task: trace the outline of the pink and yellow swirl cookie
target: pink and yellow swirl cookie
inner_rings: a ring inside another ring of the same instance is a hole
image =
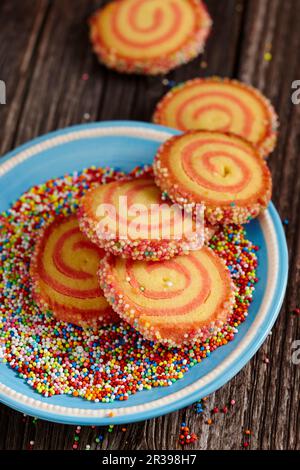
[[[114,0],[94,14],[90,20],[90,36],[93,47],[100,60],[109,67],[125,73],[156,74],[165,73],[179,65],[188,62],[198,55],[203,50],[204,44],[211,27],[211,19],[202,1],[196,0]]]
[[[190,204],[193,208],[198,202],[205,205],[205,219],[212,224],[221,223],[226,224],[231,223],[242,224],[257,216],[267,207],[271,197],[272,182],[270,172],[265,162],[256,148],[244,139],[233,134],[210,131],[190,131],[182,135],[173,137],[161,146],[155,158],[153,168],[156,182],[163,192],[173,201],[181,205]]]
[[[178,254],[186,253],[192,249],[200,249],[204,242],[203,217],[196,221],[191,218],[189,214],[184,214],[179,206],[162,200],[161,193],[151,176],[144,176],[139,178],[115,182],[99,186],[88,191],[80,202],[78,214],[80,227],[83,232],[96,244],[115,255],[140,260],[154,260],[169,259]]]
[[[199,338],[203,340],[216,333],[226,321],[232,310],[235,295],[229,272],[222,260],[210,248],[204,247],[185,256],[178,256],[172,259],[158,262],[151,262],[127,260],[109,254],[100,262],[99,276],[100,284],[108,301],[119,315],[148,339],[176,346],[192,342]]]
[[[248,85],[234,80],[213,77],[193,79],[175,87],[158,103],[153,119],[155,123],[172,127],[185,131],[198,129],[209,130],[217,130],[223,132],[232,132],[239,135],[249,141],[266,157],[274,149],[277,137],[278,118],[271,104],[259,91]]]
[[[120,321],[118,317],[108,304],[98,284],[97,275],[98,264],[104,255],[104,251],[93,245],[81,232],[75,215],[67,217],[58,217],[49,225],[42,229],[36,245],[30,268],[31,275],[33,282],[33,297],[43,311],[50,310],[57,319],[83,326],[101,326]]]

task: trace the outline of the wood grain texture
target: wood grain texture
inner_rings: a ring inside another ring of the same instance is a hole
[[[286,230],[290,256],[290,280],[282,311],[272,333],[256,355],[240,373],[220,390],[207,398],[204,413],[197,415],[193,406],[153,420],[114,428],[112,433],[106,428],[83,428],[80,435],[80,449],[89,444],[92,448],[111,449],[179,449],[178,438],[180,423],[184,420],[198,436],[198,441],[189,449],[241,449],[245,429],[251,429],[251,449],[300,449],[300,366],[291,364],[292,342],[300,337],[300,318],[290,313],[299,304],[300,262],[299,214],[300,208],[300,105],[296,106],[291,103],[291,82],[300,78],[299,52],[300,48],[300,2],[296,0],[207,0],[207,5],[215,23],[204,55],[170,73],[168,78],[177,82],[194,77],[214,74],[239,78],[259,87],[273,102],[279,113],[281,123],[279,144],[269,160],[274,181],[274,201],[282,217],[289,220]],[[0,4],[0,78],[6,81],[8,93],[6,106],[0,106],[0,148],[1,154],[38,135],[69,125],[91,120],[130,119],[149,121],[156,103],[167,90],[160,77],[123,76],[100,66],[91,51],[88,40],[86,20],[91,12],[105,2],[90,0],[2,0]],[[0,449],[26,449],[32,439],[35,449],[71,449],[75,427],[34,420],[0,405]],[[236,399],[236,405],[226,413],[211,414],[212,407],[228,406],[231,399]],[[272,61],[264,60],[264,52],[272,52]],[[100,433],[104,440],[97,445],[95,439]],[[210,426],[206,422],[211,415],[214,423]],[[88,74],[89,80],[81,79],[84,73]],[[269,365],[264,362],[265,356],[269,358]]]

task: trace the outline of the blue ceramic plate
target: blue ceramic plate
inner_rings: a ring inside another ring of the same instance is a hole
[[[0,400],[9,406],[30,415],[57,422],[90,425],[120,424],[152,418],[184,407],[213,392],[222,386],[243,368],[259,348],[267,336],[278,315],[283,299],[287,282],[288,264],[286,241],[281,222],[274,206],[271,203],[265,214],[247,226],[248,237],[256,244],[260,246],[258,276],[260,280],[255,291],[254,298],[247,321],[239,328],[239,332],[233,342],[216,350],[211,356],[198,365],[193,367],[185,376],[170,387],[160,388],[139,392],[125,403],[101,404],[92,403],[79,398],[64,396],[44,398],[30,388],[10,369],[4,364],[0,364]],[[1,160],[0,171],[0,211],[6,210],[12,202],[31,186],[61,175],[93,165],[108,166],[127,171],[138,165],[151,163],[158,146],[177,131],[150,124],[135,122],[115,121],[76,126],[45,135],[20,147]],[[114,417],[108,417],[109,411],[113,411]]]

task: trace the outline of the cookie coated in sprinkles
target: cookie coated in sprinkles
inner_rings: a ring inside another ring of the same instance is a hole
[[[90,32],[90,38],[93,49],[100,61],[108,67],[123,73],[133,73],[153,75],[163,74],[180,65],[190,61],[203,51],[206,40],[211,28],[212,21],[204,3],[199,0],[140,0],[114,0],[95,12],[89,20]]]

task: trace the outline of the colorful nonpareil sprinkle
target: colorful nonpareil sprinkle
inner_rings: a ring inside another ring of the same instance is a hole
[[[79,442],[80,440],[80,436],[79,436],[81,432],[81,426],[77,426],[75,432],[73,439],[73,443],[72,448],[74,450],[78,449]]]
[[[247,429],[244,432],[245,436],[246,436],[243,440],[242,445],[243,449],[244,447],[245,449],[250,447],[250,438],[252,433],[251,430]]]
[[[272,54],[269,52],[265,52],[264,55],[264,59],[266,62],[270,62],[272,59]]]
[[[189,427],[185,424],[187,423],[182,423],[181,425],[179,437],[179,441],[181,445],[183,445],[190,444],[194,442],[198,439],[196,435],[196,434],[191,432]]]
[[[30,441],[29,444],[29,450],[32,450],[34,446],[35,442],[34,441]]]
[[[123,323],[95,331],[54,320],[50,312],[43,314],[33,300],[31,294],[32,283],[29,274],[30,260],[40,228],[59,214],[69,214],[76,211],[79,200],[86,190],[93,185],[122,178],[122,174],[109,169],[90,168],[33,187],[16,201],[7,213],[0,214],[0,357],[9,366],[30,386],[45,397],[64,394],[82,397],[90,401],[101,402],[123,401],[140,390],[147,390],[154,387],[171,385],[183,376],[193,366],[199,363],[218,347],[227,343],[233,339],[239,325],[246,318],[256,279],[255,271],[257,266],[256,253],[258,248],[246,239],[243,227],[231,225],[217,231],[210,242],[210,247],[225,260],[237,289],[233,312],[226,326],[204,342],[197,342],[190,347],[170,348],[147,341],[127,324]],[[140,174],[143,170],[135,169],[134,174]],[[75,439],[74,446],[78,445]]]
[[[203,403],[201,399],[200,401],[198,401],[195,405],[195,410],[197,413],[198,414],[202,414],[204,412]]]

